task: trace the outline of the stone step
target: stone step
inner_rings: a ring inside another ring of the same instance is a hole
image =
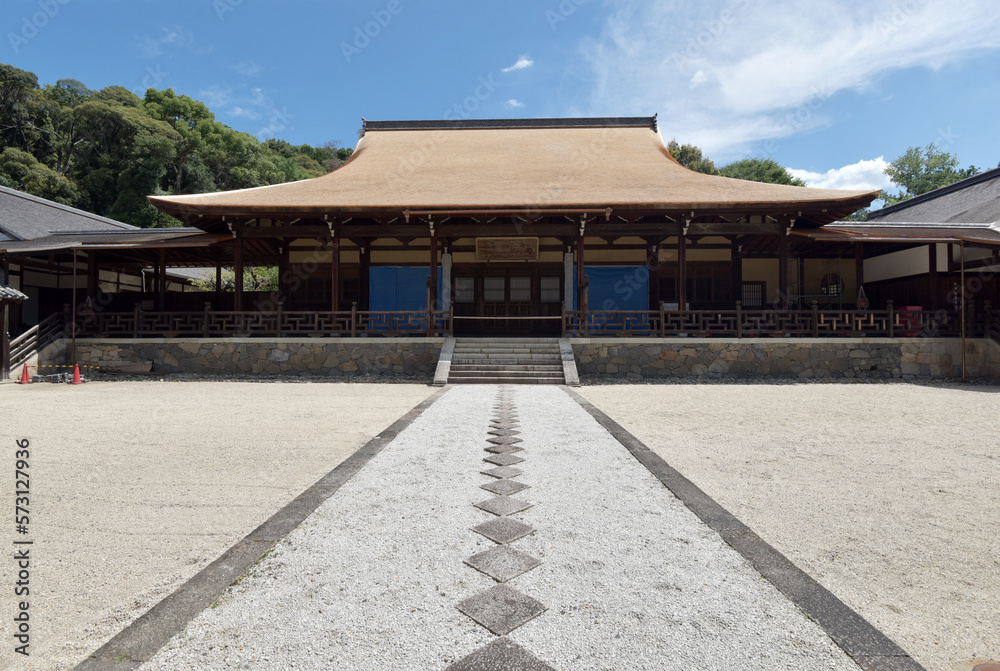
[[[456,346],[465,343],[507,344],[541,343],[544,344],[558,344],[558,338],[518,338],[514,337],[510,338],[496,337],[462,337],[456,339]]]
[[[453,369],[449,372],[451,378],[499,377],[534,378],[539,378],[562,377],[561,371],[536,371],[526,370],[522,371],[514,370],[477,370],[457,371]]]
[[[500,361],[519,360],[557,362],[561,361],[561,357],[551,354],[498,353],[469,353],[459,355],[453,354],[452,359],[452,363],[461,361],[474,362],[481,361],[483,362],[493,360]]]
[[[455,350],[452,358],[470,355],[498,355],[502,354],[521,355],[546,355],[555,357],[559,355],[559,350],[521,349],[487,349],[483,350]]]
[[[453,363],[450,368],[451,371],[477,371],[481,370],[485,371],[506,370],[526,370],[562,374],[563,368],[561,364],[480,364],[473,365]]]
[[[534,377],[526,378],[491,376],[484,376],[482,377],[473,377],[455,378],[449,377],[449,383],[456,382],[463,384],[565,384],[564,377]]]

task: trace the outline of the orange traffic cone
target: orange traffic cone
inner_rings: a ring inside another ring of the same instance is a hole
[[[27,364],[25,363],[22,370],[22,376],[21,374],[20,384],[29,384],[31,383],[29,374]]]
[[[82,384],[79,368],[79,364],[74,364],[74,370],[72,384]]]

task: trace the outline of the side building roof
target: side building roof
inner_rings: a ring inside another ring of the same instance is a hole
[[[871,223],[898,222],[933,224],[991,224],[1000,222],[1000,168],[996,168],[882,209],[870,213],[868,219]]]

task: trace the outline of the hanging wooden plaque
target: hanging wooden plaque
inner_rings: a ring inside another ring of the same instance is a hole
[[[498,237],[494,238],[476,237],[476,248],[477,260],[486,261],[537,260],[538,256],[539,243],[537,237]]]

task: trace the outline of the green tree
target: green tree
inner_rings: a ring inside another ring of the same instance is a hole
[[[243,291],[276,291],[279,287],[278,268],[274,265],[264,267],[244,267]],[[221,272],[221,290],[225,292],[235,292],[235,271],[231,268],[223,268]],[[206,276],[192,280],[195,286],[204,291],[216,291],[216,281],[213,272],[212,276]]]
[[[73,205],[80,196],[75,184],[71,181],[37,160],[33,155],[13,147],[7,147],[0,155],[0,182],[30,194],[68,205]]]
[[[716,176],[719,172],[712,160],[705,156],[700,148],[694,145],[688,144],[680,145],[675,138],[667,144],[668,150],[672,157],[682,165],[692,170]]]
[[[726,177],[751,181],[798,186],[806,186],[805,181],[792,177],[785,168],[772,159],[764,158],[748,158],[728,164],[719,170],[719,174]]]
[[[903,155],[898,157],[887,166],[884,172],[901,190],[895,195],[884,191],[881,197],[890,205],[950,184],[981,172],[975,165],[960,170],[957,157],[939,148],[932,143],[924,147],[909,147]]]

